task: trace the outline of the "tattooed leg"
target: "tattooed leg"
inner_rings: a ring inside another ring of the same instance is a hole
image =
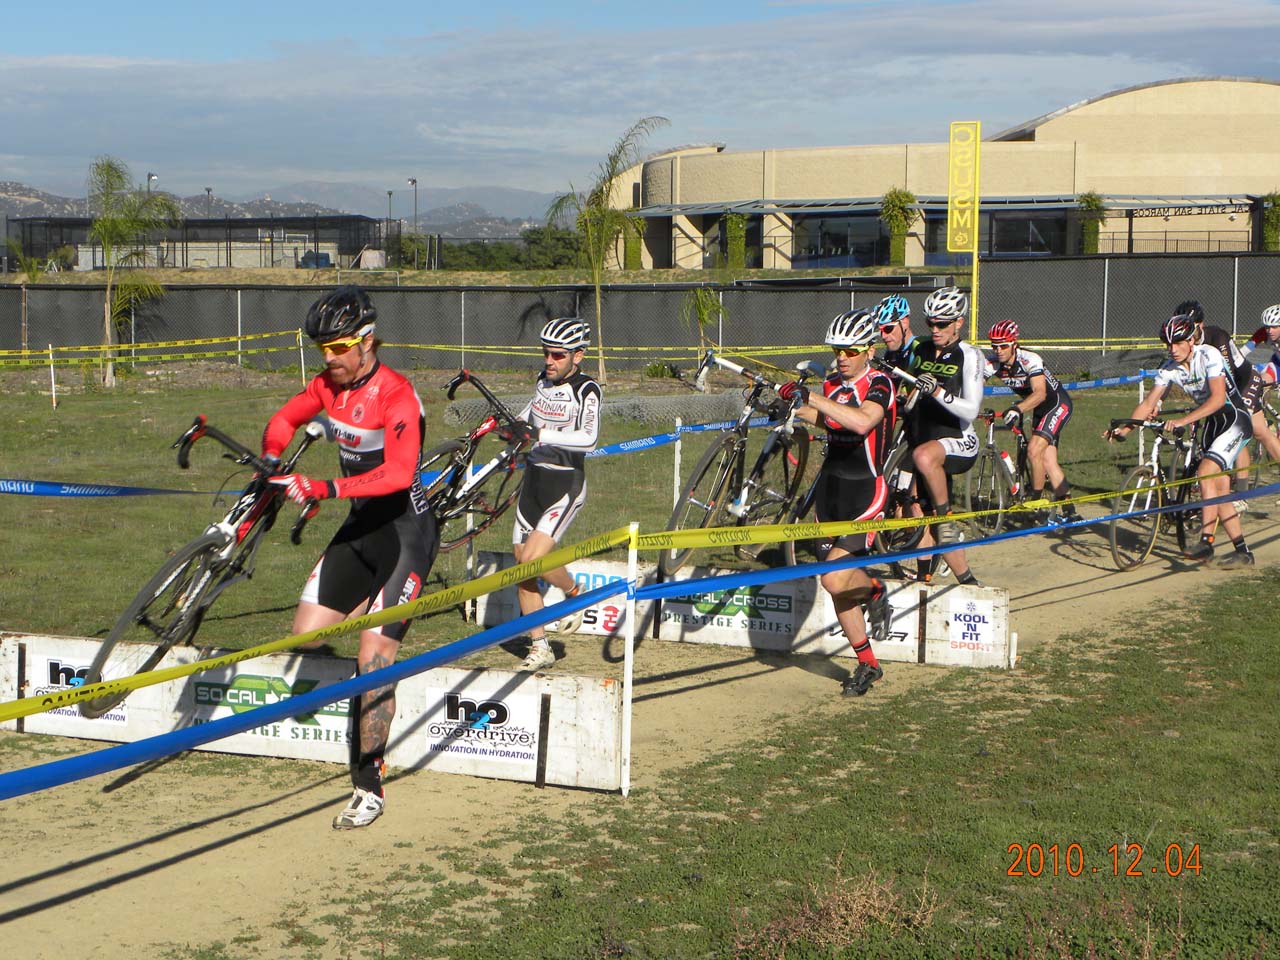
[[[381,793],[381,772],[391,724],[395,714],[395,685],[389,685],[372,690],[359,697],[357,728],[359,751],[353,774],[353,785]],[[359,672],[363,675],[390,665],[394,661],[396,642],[373,633],[376,642],[365,642],[369,634],[363,634],[358,664]]]

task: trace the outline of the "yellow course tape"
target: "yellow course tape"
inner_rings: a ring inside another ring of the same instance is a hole
[[[114,350],[138,350],[173,347],[229,343],[263,339],[287,335],[296,342],[297,330],[286,330],[272,332],[223,337],[165,341],[150,341],[139,343],[118,343],[107,346],[102,344],[71,346],[52,346],[53,353],[68,352],[82,352],[98,354]],[[0,350],[0,356],[41,357],[48,359],[49,348],[41,350]]]
[[[95,364],[109,360],[117,364],[144,363],[186,359],[206,360],[216,358],[229,358],[248,355],[278,352],[285,350],[296,350],[296,345],[281,347],[265,347],[226,351],[208,351],[161,355],[136,356],[132,347],[113,348],[114,353],[109,358],[104,351],[94,355],[50,359],[46,353],[43,358],[21,359],[0,358],[0,367],[76,367],[86,364]]]
[[[622,527],[559,549],[541,558],[421,597],[408,603],[208,660],[74,688],[40,697],[23,699],[0,704],[0,722],[107,695],[119,693],[229,666],[315,640],[323,640],[401,620],[411,619],[455,606],[462,602],[537,576],[544,572],[628,541],[631,535],[629,527]]]

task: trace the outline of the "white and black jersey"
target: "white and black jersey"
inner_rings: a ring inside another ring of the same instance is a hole
[[[544,377],[539,377],[533,398],[520,414],[520,418],[539,428],[539,438],[529,451],[527,465],[559,470],[584,470],[586,454],[595,449],[598,437],[602,396],[600,387],[594,379],[578,370],[557,384]]]
[[[913,373],[917,376],[928,372],[938,379],[941,390],[931,397],[921,399],[907,416],[906,427],[910,444],[914,447],[930,440],[973,436],[972,420],[980,413],[986,360],[976,348],[964,341],[957,341],[947,347],[938,347],[930,341],[924,341],[917,352]]]

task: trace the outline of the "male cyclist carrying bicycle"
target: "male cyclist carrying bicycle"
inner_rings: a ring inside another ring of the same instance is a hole
[[[917,377],[915,388],[918,399],[906,418],[906,430],[923,511],[928,515],[947,516],[950,512],[952,477],[968,472],[974,465],[980,445],[971,421],[980,413],[986,360],[978,350],[961,339],[969,310],[968,296],[956,287],[942,287],[930,294],[923,305],[931,341],[921,344],[912,371]],[[963,549],[952,549],[942,554],[960,584],[979,585],[971,571]],[[960,543],[960,535],[954,522],[947,520],[928,528],[925,539],[945,547]],[[936,565],[936,556],[920,560],[920,576],[927,581],[931,579]]]
[[[1197,342],[1196,324],[1190,315],[1174,315],[1161,327],[1161,337],[1171,356],[1157,371],[1153,388],[1132,412],[1131,419],[1148,420],[1155,416],[1161,401],[1171,386],[1179,386],[1197,406],[1190,412],[1165,422],[1166,427],[1177,430],[1195,422],[1202,422],[1200,441],[1202,456],[1197,468],[1202,499],[1207,500],[1228,495],[1230,487],[1229,477],[1223,473],[1231,470],[1250,433],[1249,416],[1220,353],[1211,346]],[[1202,509],[1202,531],[1199,543],[1184,552],[1188,559],[1207,561],[1213,558],[1215,529],[1220,519],[1235,549],[1234,553],[1217,562],[1218,567],[1252,566],[1254,558],[1247,546],[1234,504],[1227,502],[1222,504],[1206,504]],[[1106,439],[1123,439],[1133,428],[1123,426],[1104,432]]]
[[[1046,477],[1055,499],[1070,500],[1070,486],[1058,461],[1058,449],[1061,436],[1071,417],[1073,407],[1070,395],[1038,355],[1019,347],[1019,328],[1016,320],[1000,320],[990,328],[988,337],[995,359],[984,372],[986,377],[997,376],[1019,399],[1004,412],[1002,419],[1007,426],[1019,426],[1027,414],[1031,417],[1032,429],[1027,448],[1032,477],[1029,498],[1037,501],[1043,497]],[[1067,504],[1059,515],[1049,520],[1050,525],[1068,524],[1081,519],[1073,504]]]
[[[532,442],[526,464],[528,472],[520,491],[513,534],[513,554],[517,563],[531,562],[551,552],[582,508],[586,497],[585,456],[596,447],[600,423],[602,394],[598,382],[579,369],[590,340],[590,326],[579,318],[560,318],[547,321],[540,333],[544,364],[531,401],[521,412],[515,428],[499,428],[499,434],[509,439],[517,433]],[[519,669],[534,672],[554,665],[556,657],[541,625],[530,630],[531,649]],[[521,582],[516,592],[522,615],[543,609],[543,599],[536,578]],[[563,591],[567,597],[576,595],[580,589],[563,565],[541,574],[541,579]],[[560,633],[573,633],[581,624],[583,615],[581,611],[561,620],[557,626]]]
[[[341,476],[330,481],[294,474],[272,478],[299,504],[336,497],[349,500],[352,508],[307,579],[293,622],[294,633],[307,632],[410,601],[418,596],[433,564],[438,544],[435,519],[421,491],[419,472],[423,430],[423,407],[412,383],[377,360],[376,311],[366,292],[355,286],[342,286],[317,300],[309,310],[304,328],[324,356],[325,369],[271,418],[263,434],[262,455],[277,458],[287,447],[296,429],[323,411],[328,416],[338,443]],[[395,710],[395,686],[390,685],[367,692],[350,706],[355,720],[351,745],[352,799],[332,823],[335,830],[368,826],[384,812],[383,759]],[[409,624],[401,621],[360,631],[357,662],[360,675],[391,665]]]
[[[923,342],[910,331],[910,305],[902,294],[894,294],[882,299],[873,310],[880,337],[886,348],[881,358],[882,362],[892,368],[909,371],[914,368],[916,355]],[[889,373],[896,387],[900,387],[899,378]]]
[[[816,482],[815,513],[819,522],[883,518],[888,493],[882,470],[897,413],[895,387],[887,375],[869,366],[877,332],[877,321],[872,311],[858,310],[836,316],[829,326],[824,340],[835,352],[837,372],[824,379],[821,395],[793,381],[778,389],[783,400],[801,399],[796,415],[807,422],[824,426],[828,432],[827,454]],[[843,695],[862,696],[884,673],[873,652],[861,604],[865,603],[873,625],[883,627],[889,608],[884,584],[858,568],[831,571],[820,576],[822,585],[831,596],[837,619],[859,662],[854,673],[843,682]],[[818,560],[823,561],[868,554],[876,536],[873,532],[823,539],[818,546]]]

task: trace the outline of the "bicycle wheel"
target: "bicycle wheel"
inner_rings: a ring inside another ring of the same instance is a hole
[[[1117,515],[1111,520],[1109,534],[1113,560],[1119,570],[1128,570],[1144,562],[1151,553],[1160,528],[1162,514],[1139,512],[1158,509],[1163,504],[1162,491],[1150,467],[1144,465],[1134,468],[1125,478],[1121,491],[1112,499],[1110,513]]]
[[[95,654],[84,684],[137,675],[151,671],[173,646],[190,641],[196,632],[212,597],[206,601],[206,595],[221,576],[223,565],[220,555],[226,544],[224,537],[216,533],[206,535],[186,545],[166,561],[121,615]],[[80,711],[85,718],[97,718],[123,701],[129,693],[125,691],[78,703]]]
[[[740,439],[736,433],[724,433],[706,450],[695,466],[665,529],[671,531],[717,526],[724,513],[726,499],[733,496],[733,474],[741,472]],[[659,553],[659,567],[664,576],[671,578],[688,560],[694,548],[673,548]]]
[[[480,483],[462,493],[467,474],[466,443],[454,440],[442,443],[423,454],[422,471],[441,471],[425,488],[425,494],[436,515],[438,527],[439,551],[446,552],[463,545],[490,527],[517,500],[524,473],[516,469],[513,460],[499,466]]]
[[[966,511],[982,513],[968,521],[976,538],[993,536],[1001,532],[1005,523],[1009,494],[1005,468],[995,450],[987,449],[980,453],[974,465],[966,475]]]
[[[910,467],[909,450],[904,444],[892,451],[886,461],[883,472],[888,488],[885,513],[887,519],[907,518],[913,515],[912,508],[915,502],[910,490],[912,475],[904,466]],[[918,546],[924,535],[925,527],[920,525],[898,529],[878,531],[875,537],[875,552],[882,553],[910,550]]]
[[[785,522],[794,523],[816,521],[812,516],[816,486],[811,484],[807,491],[793,503]],[[806,553],[816,557],[815,545],[817,541],[811,540],[788,540],[783,542],[783,554],[785,563],[790,566],[796,566],[800,561],[800,556]]]
[[[1185,505],[1185,509],[1172,512],[1179,549],[1184,552],[1199,540],[1200,531],[1202,527],[1200,486],[1198,482],[1191,481],[1180,484],[1170,492],[1169,501],[1174,504]],[[1186,479],[1195,474],[1191,473]]]
[[[810,437],[805,429],[797,427],[790,436],[777,433],[771,453],[763,462],[757,461],[747,479],[748,501],[738,520],[739,526],[770,525],[784,523],[798,496],[808,460]],[[755,560],[770,544],[740,544],[736,551],[740,558]]]

